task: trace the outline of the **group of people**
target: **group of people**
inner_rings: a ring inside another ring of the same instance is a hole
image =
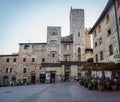
[[[20,80],[11,80],[10,82],[10,86],[15,86],[24,85],[28,85],[30,83],[26,81],[25,81],[18,79]]]

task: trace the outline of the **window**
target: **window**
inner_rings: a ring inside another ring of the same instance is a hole
[[[108,36],[112,35],[111,34],[111,29],[109,29],[107,33]]]
[[[109,47],[109,54],[110,56],[113,55],[113,47],[112,43]]]
[[[97,47],[97,42],[95,42],[95,47]]]
[[[101,30],[101,25],[99,25],[98,28],[98,32],[102,31]]]
[[[67,44],[64,45],[64,50],[70,50],[70,46]]]
[[[106,23],[107,25],[110,21],[109,13],[108,15],[107,13],[106,19]]]
[[[35,62],[35,58],[32,58],[32,62]]]
[[[94,37],[96,37],[97,33],[96,34],[96,29],[94,32]]]
[[[80,32],[78,32],[78,37],[80,37]]]
[[[6,68],[6,73],[12,73],[12,68]]]
[[[26,62],[26,58],[23,58],[23,62]]]
[[[57,41],[56,40],[52,40],[51,42],[50,40],[50,46],[55,47],[57,46]]]
[[[51,57],[56,57],[57,56],[57,52],[55,51],[51,51],[50,54]]]
[[[70,61],[70,55],[64,55],[64,61]]]
[[[36,45],[32,45],[32,49],[36,49]]]
[[[51,32],[52,35],[57,35],[57,30],[56,29],[52,29]]]
[[[12,68],[10,68],[10,73],[12,73]]]
[[[25,50],[29,50],[29,45],[25,45],[24,48]]]
[[[95,58],[96,58],[96,62],[98,62],[98,55],[96,53]]]
[[[9,63],[10,59],[8,58],[6,58],[6,62]]]
[[[55,53],[54,54],[53,52],[52,57],[55,57]]]
[[[100,54],[100,60],[103,60],[103,51],[101,51]]]
[[[45,62],[45,58],[42,58],[42,62]]]
[[[8,68],[6,68],[6,73],[8,73]]]
[[[16,62],[16,58],[15,59],[14,57],[13,62]]]
[[[24,68],[23,71],[23,73],[26,73],[27,72],[27,68]]]
[[[99,44],[103,43],[102,42],[102,36],[99,40]]]

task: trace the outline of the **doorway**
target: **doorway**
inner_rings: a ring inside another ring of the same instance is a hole
[[[41,83],[45,83],[45,74],[40,74],[40,81]]]
[[[14,75],[12,78],[12,82],[13,86],[18,84],[16,82],[16,77]]]
[[[27,80],[26,77],[23,77],[22,82],[23,80],[22,84],[25,85],[27,84]]]
[[[55,83],[55,72],[51,72],[50,84],[51,83]]]
[[[31,84],[35,84],[36,77],[34,76],[36,75],[32,75],[31,78]]]
[[[4,76],[3,79],[3,86],[8,86],[9,84],[9,78],[6,76]]]
[[[69,72],[65,72],[65,81],[69,81]]]

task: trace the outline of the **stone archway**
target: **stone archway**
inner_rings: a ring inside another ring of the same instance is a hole
[[[3,79],[3,86],[8,86],[9,84],[9,78],[6,76],[4,76]]]

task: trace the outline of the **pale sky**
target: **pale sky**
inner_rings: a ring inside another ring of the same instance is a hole
[[[84,9],[85,15],[85,27],[90,28],[88,27],[92,27],[102,12],[108,0],[0,0],[0,54],[10,54],[14,52],[18,52],[19,50],[19,43],[29,43],[27,42],[35,43],[39,43],[46,42],[47,40],[47,26],[61,26],[62,33],[60,34],[63,36],[69,35],[70,29],[69,21],[70,7],[80,9]]]

